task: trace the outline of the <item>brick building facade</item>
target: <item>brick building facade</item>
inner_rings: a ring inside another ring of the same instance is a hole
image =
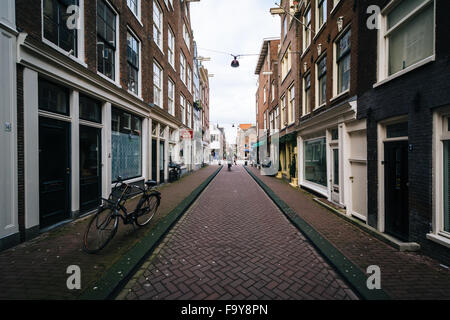
[[[1,23],[2,29],[12,32],[9,42],[11,61],[13,68],[11,72],[13,117],[10,121],[13,153],[17,159],[12,159],[13,177],[11,201],[0,201],[11,205],[12,216],[6,225],[10,232],[0,234],[6,247],[23,240],[30,239],[41,231],[90,212],[97,206],[101,197],[107,197],[118,176],[131,183],[140,184],[149,179],[162,183],[168,179],[168,165],[171,160],[182,164],[184,170],[192,169],[193,150],[189,142],[180,138],[181,130],[192,130],[194,123],[194,45],[188,2],[175,0],[131,1],[120,0],[74,1],[46,0],[35,1],[9,0],[2,3],[2,10],[10,23]]]
[[[281,14],[281,31],[280,64],[284,61],[291,42],[293,55],[299,59],[292,63],[294,77],[280,65],[279,100],[281,106],[290,86],[294,84],[296,109],[295,123],[286,129],[297,133],[298,185],[326,197],[330,201],[343,208],[348,216],[364,222],[389,238],[417,247],[416,242],[427,253],[444,262],[449,263],[450,232],[449,171],[449,97],[445,89],[449,81],[448,58],[450,50],[445,33],[449,25],[444,16],[450,7],[446,1],[430,0],[411,2],[403,0],[383,1],[310,0],[306,1],[282,1],[281,7],[272,9],[272,14]],[[288,178],[282,166],[278,176]]]

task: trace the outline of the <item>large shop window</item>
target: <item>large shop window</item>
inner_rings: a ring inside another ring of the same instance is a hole
[[[141,118],[113,107],[112,112],[112,137],[111,141],[112,145],[112,171],[113,183],[119,175],[124,179],[130,179],[142,176],[142,122]]]
[[[39,109],[68,116],[70,115],[69,98],[70,94],[68,89],[58,85],[50,82],[44,79],[39,79],[38,87],[38,91]]]
[[[116,15],[104,1],[99,0],[97,3],[97,49],[98,71],[114,81],[115,79],[115,63],[116,41]]]
[[[426,0],[402,0],[394,9],[388,13],[387,18],[386,37],[388,41],[389,55],[389,75],[394,74],[416,63],[433,55],[434,51],[434,1]]]
[[[327,187],[327,175],[326,152],[326,138],[321,138],[321,139],[309,141],[305,141],[304,146],[304,176],[305,180]]]
[[[446,140],[444,143],[444,211],[443,228],[445,232],[450,232],[450,140]]]
[[[73,51],[73,55],[77,57],[77,41],[78,37],[76,28],[70,29],[68,28],[67,23],[72,14],[67,14],[68,8],[72,5],[78,5],[78,0],[43,0],[44,38],[50,41],[67,52]]]

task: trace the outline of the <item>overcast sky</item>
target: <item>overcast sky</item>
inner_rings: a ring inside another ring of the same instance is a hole
[[[260,54],[263,38],[280,37],[280,17],[271,15],[269,9],[275,5],[276,0],[203,0],[199,2],[191,2],[191,21],[195,40],[199,49],[199,56],[212,58],[210,62],[203,62],[204,66],[215,76],[210,79],[210,126],[218,123],[226,128],[227,142],[235,143],[235,134],[231,128],[232,124],[249,123],[255,123],[255,106],[256,82],[257,78],[254,74],[258,56],[243,57],[239,58],[240,68],[234,69],[230,65],[233,58],[229,55],[213,52],[208,50],[219,51],[237,55],[242,54]]]

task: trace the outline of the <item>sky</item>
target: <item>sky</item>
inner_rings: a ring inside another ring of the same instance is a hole
[[[210,57],[211,61],[202,63],[214,77],[210,79],[210,127],[215,124],[225,127],[227,142],[235,144],[236,129],[240,123],[250,123],[255,124],[255,101],[257,77],[254,73],[258,59],[258,55],[239,58],[240,68],[234,68],[230,66],[233,58],[230,54],[260,54],[263,38],[280,37],[280,17],[270,15],[269,9],[275,6],[276,0],[200,0],[200,2],[190,2],[191,20],[194,37],[198,47],[199,55],[203,57]],[[229,54],[219,53],[214,51],[224,52]],[[235,128],[231,128],[234,123]]]

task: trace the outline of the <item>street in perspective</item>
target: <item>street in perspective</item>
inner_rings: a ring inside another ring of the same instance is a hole
[[[448,39],[450,2],[443,0],[179,0],[1,0],[0,5],[0,235],[0,300],[109,300],[113,305],[142,299],[170,319],[199,318],[281,318],[281,310],[293,312],[309,301],[349,300],[353,306],[363,300],[450,300],[450,48]]]

